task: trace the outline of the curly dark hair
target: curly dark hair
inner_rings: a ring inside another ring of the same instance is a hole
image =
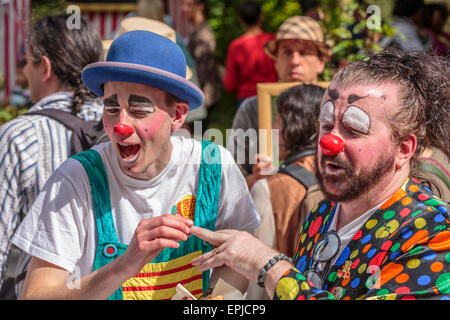
[[[28,36],[27,47],[34,63],[39,63],[44,55],[50,60],[53,73],[57,76],[61,83],[64,90],[73,91],[72,112],[75,114],[79,112],[82,104],[89,98],[95,98],[95,95],[86,88],[81,79],[81,71],[87,64],[99,61],[102,55],[102,50],[101,37],[90,21],[84,17],[80,17],[80,28],[70,29],[66,26],[70,15],[64,13],[45,17],[37,21],[33,26]]]
[[[417,149],[410,162],[412,174],[417,169],[418,158],[426,147],[435,147],[441,149],[450,158],[450,59],[428,53],[404,51],[393,47],[370,57],[367,61],[353,62],[342,69],[334,76],[333,81],[337,81],[341,86],[349,86],[360,83],[370,83],[379,84],[389,82],[399,85],[401,108],[399,112],[389,119],[392,128],[393,140],[398,143],[413,132],[417,138]]]
[[[307,84],[309,85],[298,85],[291,87],[280,94],[277,99],[277,110],[282,122],[282,126],[281,135],[284,139],[286,149],[290,151],[290,155],[301,152],[302,150],[315,148],[317,141],[317,121],[320,111],[321,102],[325,89],[315,85]]]

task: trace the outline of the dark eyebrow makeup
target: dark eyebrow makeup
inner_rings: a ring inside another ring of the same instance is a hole
[[[116,106],[118,105],[117,94],[113,94],[113,95],[108,97],[103,100],[103,104],[105,105]]]
[[[146,103],[153,104],[153,102],[147,98],[145,97],[131,94],[128,99],[128,102],[131,103]]]

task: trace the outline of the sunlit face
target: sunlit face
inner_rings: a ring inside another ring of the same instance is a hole
[[[276,54],[275,65],[280,81],[287,82],[294,81],[313,82],[317,81],[317,77],[324,70],[324,62],[320,59],[317,47],[311,43],[297,40],[281,40],[278,45],[278,49]]]
[[[140,84],[121,82],[107,82],[104,87],[104,108],[103,123],[106,131],[113,144],[120,167],[126,174],[137,179],[151,179],[165,167],[170,159],[172,147],[170,140],[171,131],[175,130],[173,121],[176,113],[175,108],[166,106],[165,97],[165,92],[156,88]],[[127,128],[127,131],[121,132],[118,127]]]
[[[354,199],[381,181],[387,176],[394,174],[395,162],[398,149],[391,137],[393,133],[387,118],[399,109],[398,91],[397,87],[391,84],[384,84],[374,88],[374,85],[357,85],[343,88],[332,82],[323,97],[320,118],[319,142],[324,135],[331,133],[344,141],[344,149],[336,155],[330,156],[324,154],[320,146],[318,147],[316,168],[319,182],[328,199],[338,201],[348,201]]]

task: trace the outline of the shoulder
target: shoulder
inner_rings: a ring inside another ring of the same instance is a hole
[[[250,97],[244,100],[241,105],[236,112],[233,120],[232,129],[247,128],[251,127],[248,121],[252,122],[257,121],[258,105],[257,96],[253,96],[255,97]]]
[[[35,122],[44,120],[45,118],[41,116],[20,116],[7,122],[0,127],[0,139],[2,147],[6,145],[17,144],[18,142],[34,140],[36,139],[36,135]]]

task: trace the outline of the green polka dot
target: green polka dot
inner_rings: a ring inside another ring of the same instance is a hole
[[[387,289],[381,289],[379,290],[378,290],[376,294],[377,296],[389,294],[389,290]]]
[[[447,204],[438,199],[430,199],[424,202],[425,204],[431,206],[443,205]]]
[[[298,273],[296,273],[296,278],[300,281],[306,281],[306,279],[302,274]]]
[[[386,212],[385,212],[383,216],[383,217],[385,220],[389,220],[393,218],[395,215],[395,211],[391,210],[390,210]]]
[[[330,273],[328,277],[328,281],[333,282],[337,279],[337,272],[333,272],[331,273]]]
[[[411,214],[411,216],[412,218],[416,216],[418,214],[422,212],[422,210],[418,210],[414,212]]]
[[[450,262],[450,252],[445,255],[445,260],[448,262]]]
[[[309,220],[307,220],[303,227],[304,230],[308,230],[307,229],[309,225]]]
[[[400,248],[401,244],[400,243],[396,243],[391,247],[390,251],[391,249],[391,252],[395,252],[396,251]]]
[[[438,289],[440,292],[445,294],[450,293],[450,273],[444,273],[439,276],[436,282],[436,287],[437,285]]]
[[[420,246],[417,247],[409,251],[409,255],[414,255],[420,253],[422,251],[422,247]]]

